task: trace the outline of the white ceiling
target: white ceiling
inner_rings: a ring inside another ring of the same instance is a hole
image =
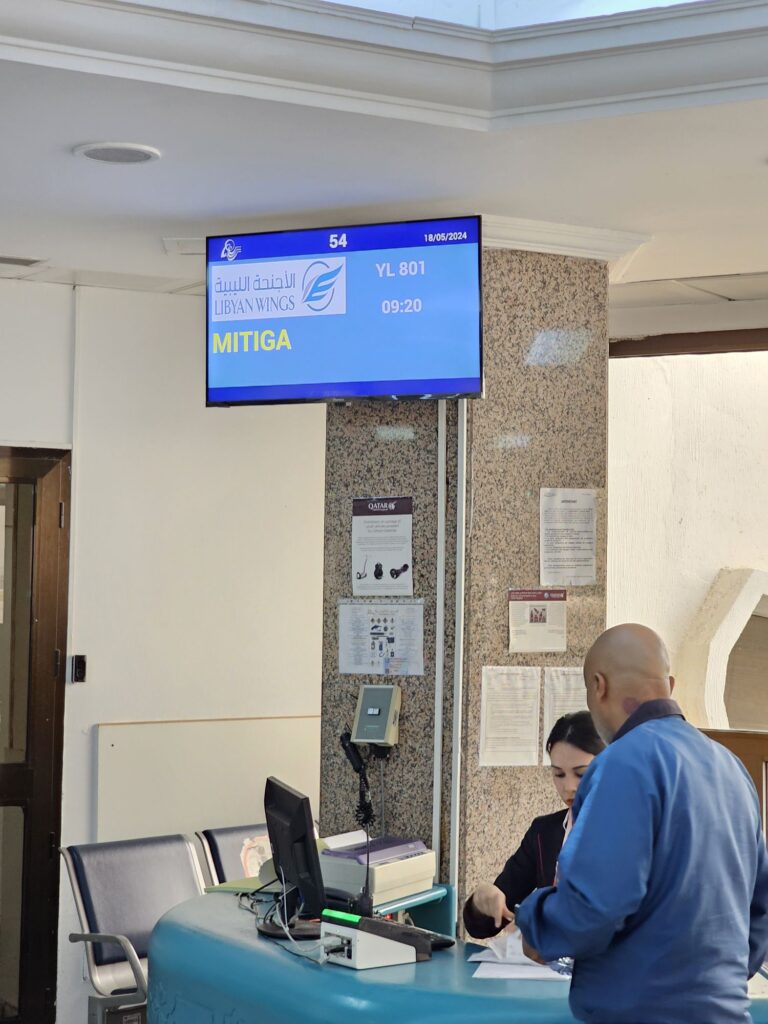
[[[0,59],[0,254],[48,260],[37,278],[53,277],[64,268],[81,275],[132,275],[150,287],[180,288],[202,278],[200,258],[166,253],[162,238],[188,238],[238,230],[473,212],[634,232],[651,239],[623,269],[623,282],[768,272],[768,98],[547,124],[521,123],[507,130],[483,132],[241,95],[233,95],[41,65]],[[123,167],[93,163],[70,154],[73,145],[101,140],[142,142],[160,148],[164,157],[157,163]],[[701,283],[694,301],[709,301]]]
[[[768,273],[761,274],[721,275],[687,278],[679,280],[647,281],[613,285],[611,298],[614,308],[634,308],[685,305],[719,305],[730,302],[759,302],[768,301]]]

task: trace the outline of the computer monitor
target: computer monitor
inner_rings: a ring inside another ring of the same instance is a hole
[[[326,905],[326,896],[322,878],[309,799],[286,784],[270,776],[266,783],[264,801],[266,820],[277,880],[283,885],[283,893],[280,899],[280,913],[286,923],[292,921],[291,932],[298,937],[306,932],[318,930],[319,926],[302,927],[302,919],[318,919]],[[285,930],[276,924],[261,923],[258,931],[273,937],[285,937]],[[299,921],[295,920],[298,911]]]

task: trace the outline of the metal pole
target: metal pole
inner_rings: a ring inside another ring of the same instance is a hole
[[[460,399],[458,405],[457,517],[456,559],[455,644],[453,695],[452,754],[450,826],[449,883],[456,888],[458,884],[458,860],[460,797],[463,661],[464,631],[465,538],[466,522],[467,438],[467,399]]]
[[[435,649],[435,688],[434,733],[432,839],[432,848],[435,852],[437,880],[440,870],[442,794],[442,751],[444,680],[445,585],[446,517],[446,400],[438,400],[438,422],[437,445],[438,464],[437,471],[437,539],[436,584]]]

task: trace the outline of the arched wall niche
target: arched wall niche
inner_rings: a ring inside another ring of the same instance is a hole
[[[726,682],[730,655],[753,615],[766,613],[768,602],[768,572],[751,568],[724,568],[718,574],[681,647],[675,668],[677,681],[675,696],[689,721],[700,728],[731,729],[726,700]]]

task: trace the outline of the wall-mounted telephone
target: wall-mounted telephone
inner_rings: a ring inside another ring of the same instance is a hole
[[[381,747],[392,747],[398,743],[399,735],[399,719],[401,703],[401,688],[397,685],[387,685],[363,684],[360,689],[355,716],[351,734],[351,742],[357,744],[371,744]]]

